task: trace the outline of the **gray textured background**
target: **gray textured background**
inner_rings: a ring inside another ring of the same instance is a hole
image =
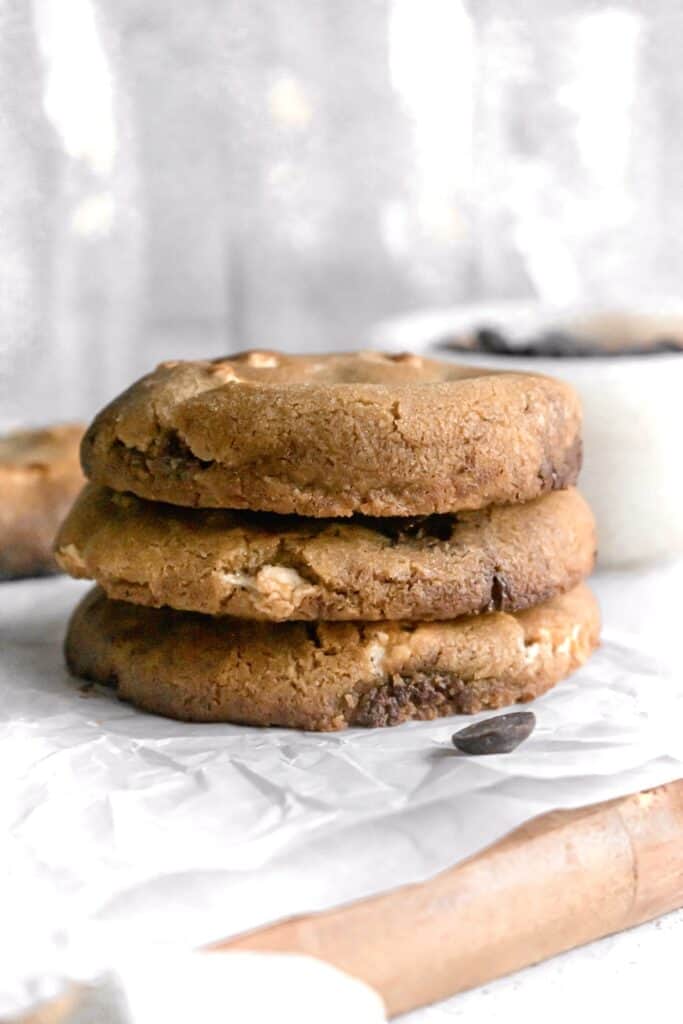
[[[683,11],[678,0],[591,3],[579,0],[346,0],[0,0],[0,424],[88,414],[135,375],[167,356],[217,353],[253,345],[321,349],[361,345],[371,323],[403,312],[475,299],[537,296],[547,302],[610,302],[679,291],[683,272],[683,61]]]

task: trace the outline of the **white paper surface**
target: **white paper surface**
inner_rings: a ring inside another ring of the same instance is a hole
[[[595,581],[605,612],[604,645],[587,667],[533,705],[539,723],[531,739],[511,755],[474,759],[455,754],[449,736],[465,722],[459,718],[325,735],[218,725],[188,725],[137,712],[104,690],[84,695],[63,669],[60,646],[69,611],[87,586],[63,578],[0,585],[0,944],[4,967],[0,975],[0,1014],[19,1008],[49,990],[58,974],[88,975],[113,948],[150,943],[192,947],[288,915],[326,907],[428,877],[491,843],[524,821],[548,810],[599,801],[683,776],[683,685],[676,652],[683,565],[632,574],[610,574]]]

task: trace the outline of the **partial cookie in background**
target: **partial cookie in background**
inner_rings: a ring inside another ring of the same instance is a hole
[[[85,427],[73,424],[15,432],[0,438],[0,579],[36,576],[58,571],[52,552],[56,531],[84,483],[79,461],[79,446]]]
[[[179,508],[88,485],[60,530],[56,550],[59,564],[74,577],[95,579],[110,597],[143,605],[262,620],[447,619],[488,610],[518,611],[574,587],[593,570],[596,540],[592,511],[575,489],[549,494],[524,505],[496,506],[473,512],[417,518],[326,520],[273,514]]]
[[[151,712],[189,721],[217,721],[329,731],[352,725],[378,726],[500,707],[539,696],[584,663],[599,641],[599,612],[593,595],[584,585],[520,614],[492,613],[432,624],[380,623],[265,623],[146,608],[108,599],[101,589],[95,587],[74,611],[66,639],[66,659],[74,675],[116,686],[119,696]]]
[[[530,500],[576,482],[581,460],[579,399],[570,387],[559,380],[528,374],[494,372],[406,355],[390,356],[377,352],[300,356],[256,351],[216,360],[166,363],[136,383],[102,411],[88,430],[81,449],[85,473],[95,482],[148,499],[195,507],[239,508],[320,517],[362,514],[379,517],[434,514]]]

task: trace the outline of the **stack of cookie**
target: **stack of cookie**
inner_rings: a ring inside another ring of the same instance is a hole
[[[131,387],[97,417],[83,440],[82,461],[89,481],[58,536],[57,559],[69,574],[98,581],[72,617],[65,647],[69,666],[79,676],[116,685],[121,696],[148,710],[183,719],[332,730],[351,725],[379,726],[461,712],[470,713],[537,697],[584,662],[598,642],[599,618],[594,599],[582,582],[592,569],[596,549],[591,510],[573,487],[580,465],[580,408],[569,386],[546,377],[480,371],[412,356],[372,353],[300,357],[255,351],[215,361],[166,363]]]

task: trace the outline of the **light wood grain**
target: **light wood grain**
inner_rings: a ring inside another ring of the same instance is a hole
[[[683,779],[667,786],[582,810],[552,813],[532,821],[482,853],[424,883],[409,886],[323,913],[291,919],[218,944],[214,950],[260,950],[307,953],[329,962],[370,984],[382,995],[392,1016],[446,997],[597,938],[637,925],[683,905],[683,783]]]

